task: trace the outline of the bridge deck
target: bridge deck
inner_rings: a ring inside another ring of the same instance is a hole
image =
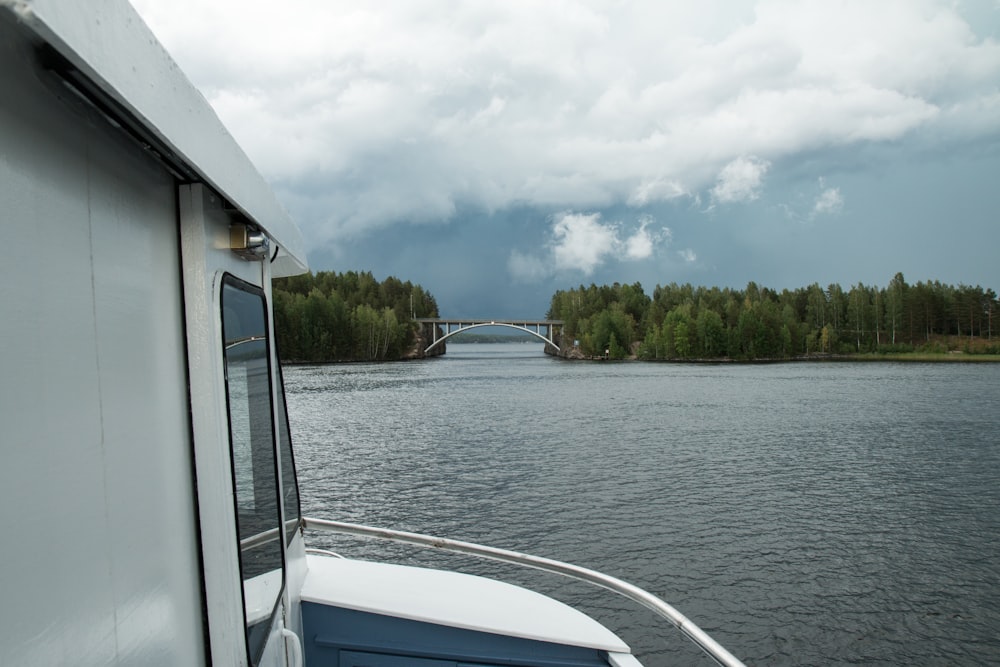
[[[433,324],[452,324],[465,326],[490,324],[503,325],[534,326],[546,326],[550,325],[561,326],[564,322],[560,320],[511,319],[496,318],[416,318],[413,321],[420,323]]]
[[[485,319],[437,318],[415,318],[415,322],[428,329],[432,343],[425,349],[426,353],[449,338],[468,329],[486,326],[500,326],[518,329],[534,335],[554,347],[559,348],[557,330],[561,331],[563,324],[563,320],[519,319]],[[443,330],[443,335],[439,335],[439,328]]]

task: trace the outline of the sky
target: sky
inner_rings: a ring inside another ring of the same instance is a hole
[[[370,271],[380,280],[392,275],[421,285],[435,296],[442,317],[541,318],[555,291],[584,285],[640,282],[650,296],[655,285],[682,284],[742,288],[750,281],[778,290],[835,283],[885,286],[898,271],[911,283],[926,279],[1000,289],[1000,0],[786,0],[624,1],[293,0],[280,3],[240,0],[132,0],[137,10],[242,146],[301,229],[312,271]]]

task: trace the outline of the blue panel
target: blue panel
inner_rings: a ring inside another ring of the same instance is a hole
[[[609,667],[601,652],[596,650],[505,636],[368,613],[303,601],[302,608],[306,663],[311,667],[454,667],[458,663],[473,663],[477,665],[503,665],[513,667]]]
[[[456,661],[438,660],[405,656],[393,655],[348,651],[340,651],[340,658],[339,667],[457,667]]]

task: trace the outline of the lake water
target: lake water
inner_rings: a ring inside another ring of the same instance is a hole
[[[445,357],[417,362],[286,367],[285,379],[304,514],[451,537],[563,560],[621,577],[666,599],[749,665],[1000,665],[1000,364],[805,363],[734,365],[571,362],[546,357],[536,344],[449,345]],[[416,549],[314,534],[310,540],[350,555],[440,566],[511,578],[583,608],[620,634],[648,667],[672,664],[710,664],[677,630],[628,600],[560,577]]]

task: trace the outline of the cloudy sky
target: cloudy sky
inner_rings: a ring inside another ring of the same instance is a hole
[[[779,0],[628,1],[622,0],[422,0],[249,2],[245,0],[133,0],[138,10],[253,160],[303,231],[312,270],[366,270],[419,283],[435,295],[444,317],[542,317],[554,291],[584,284],[640,281],[647,291],[670,282],[742,287],[750,280],[777,289],[832,283],[885,285],[898,270],[911,282],[930,279],[1000,288],[1000,0],[845,0],[802,2]]]

